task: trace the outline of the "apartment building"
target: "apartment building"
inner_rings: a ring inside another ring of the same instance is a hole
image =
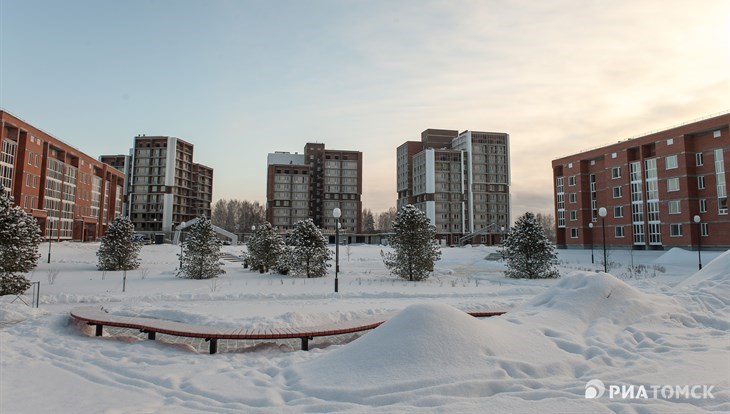
[[[122,214],[124,173],[99,161],[40,129],[5,111],[0,111],[0,122],[2,129],[2,153],[0,157],[0,182],[13,197],[15,204],[21,207],[38,221],[46,239],[88,241],[97,239],[103,236],[110,221]]]
[[[557,159],[552,162],[558,247],[566,248],[586,248],[593,244],[603,244],[603,225],[607,246],[639,249],[664,249],[673,247],[694,248],[701,244],[702,248],[730,249],[730,222],[727,199],[727,172],[730,165],[730,113],[724,113],[602,147]],[[599,214],[601,206],[608,213],[602,218]]]
[[[424,211],[437,230],[437,238],[445,244],[481,243],[488,244],[498,243],[510,222],[510,204],[509,135],[505,133],[466,131],[460,133],[456,130],[427,129],[421,133],[421,141],[408,141],[397,148],[397,175],[398,209],[409,203]]]
[[[289,230],[299,221],[309,218],[326,233],[334,232],[336,224],[333,214],[334,208],[340,208],[341,216],[339,220],[342,232],[354,234],[362,233],[362,153],[357,151],[327,149],[323,143],[306,143],[303,154],[284,152],[269,153],[267,157],[267,220],[281,231]]]
[[[200,216],[210,217],[211,211],[213,180],[213,169],[204,165],[193,162],[194,145],[177,137],[139,135],[134,138],[134,144],[129,155],[106,155],[99,158],[104,161],[116,166],[125,168],[129,184],[126,191],[126,212],[134,224],[136,232],[152,234],[171,234],[174,226]]]

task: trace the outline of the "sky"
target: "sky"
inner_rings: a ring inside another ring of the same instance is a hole
[[[128,153],[135,135],[170,135],[195,144],[195,161],[215,168],[213,198],[265,201],[266,154],[276,151],[302,152],[307,142],[323,142],[328,148],[363,151],[363,206],[377,212],[396,205],[396,147],[405,141],[419,140],[421,131],[431,128],[510,133],[512,218],[527,211],[551,213],[553,200],[551,160],[730,109],[730,0],[596,0],[364,1],[75,1],[0,0],[0,107],[90,155]]]

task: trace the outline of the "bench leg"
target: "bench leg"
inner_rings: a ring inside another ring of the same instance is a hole
[[[148,339],[151,340],[155,340],[156,338],[156,332],[152,331],[147,331],[148,335]]]
[[[309,349],[309,340],[314,338],[310,337],[302,337],[301,340],[301,349],[304,351],[308,351]]]
[[[95,327],[95,336],[102,336],[103,332],[103,325],[99,324],[98,323]]]
[[[211,338],[210,341],[209,353],[212,354],[218,353],[217,352],[217,341],[219,341],[215,338]]]

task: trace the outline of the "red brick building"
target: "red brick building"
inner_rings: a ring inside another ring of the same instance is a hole
[[[328,149],[321,143],[306,143],[303,154],[284,152],[269,153],[267,159],[267,200],[266,213],[267,221],[281,230],[289,230],[299,221],[309,218],[326,233],[335,232],[336,221],[332,214],[335,208],[341,208],[340,224],[343,234],[358,234],[362,232],[362,186],[363,180],[362,169],[363,165],[362,152],[356,151]]]
[[[45,132],[4,111],[0,111],[2,150],[0,161],[0,182],[13,197],[15,203],[37,219],[46,238],[56,240],[95,240],[103,235],[109,222],[122,213],[124,174],[118,170],[101,162]]]
[[[560,248],[586,248],[593,244],[603,244],[602,228],[605,220],[606,244],[610,246],[640,249],[660,249],[679,247],[696,249],[699,243],[702,248],[730,249],[730,217],[728,213],[727,184],[727,172],[730,166],[730,113],[725,113],[603,147],[558,159],[552,162],[554,184],[557,243]],[[608,213],[603,219],[598,213],[603,206]],[[695,223],[695,216],[699,216],[699,223]]]

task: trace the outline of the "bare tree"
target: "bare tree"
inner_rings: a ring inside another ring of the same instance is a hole
[[[555,220],[553,214],[545,214],[539,213],[534,217],[537,222],[543,229],[545,235],[552,243],[556,243],[556,235]]]
[[[397,215],[398,211],[395,207],[390,207],[387,211],[375,214],[375,219],[376,229],[381,232],[389,232],[393,231],[393,224]]]
[[[211,219],[212,224],[235,233],[243,233],[249,231],[252,225],[259,225],[265,221],[265,208],[256,201],[252,202],[245,200],[230,200],[220,199],[214,205],[212,210]]]
[[[362,215],[363,221],[363,229],[365,233],[375,233],[375,219],[373,214],[370,209],[363,209]]]

